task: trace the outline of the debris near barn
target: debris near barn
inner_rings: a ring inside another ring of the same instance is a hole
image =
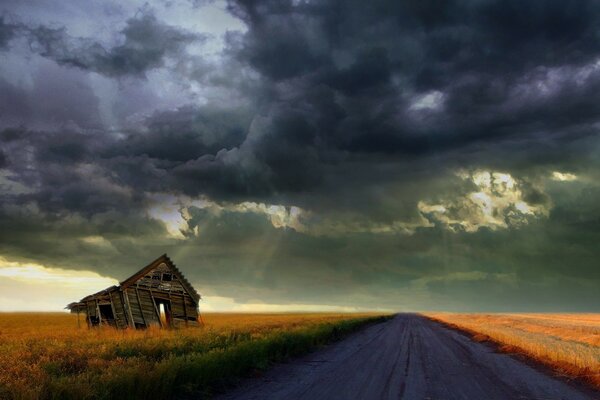
[[[85,297],[78,302],[71,303],[65,307],[73,313],[84,313],[88,327],[107,326],[123,329],[128,327],[135,328],[145,328],[153,325],[162,327],[199,326],[201,321],[198,306],[201,297],[166,254],[164,254],[121,283]]]

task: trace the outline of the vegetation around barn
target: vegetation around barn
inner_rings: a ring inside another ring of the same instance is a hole
[[[241,377],[267,367],[272,362],[299,355],[334,340],[369,323],[380,321],[386,317],[370,314],[204,314],[204,326],[200,328],[161,329],[155,326],[142,330],[129,329],[121,330],[102,325],[96,329],[78,328],[76,315],[64,313],[0,313],[0,399],[14,400],[53,399],[170,399],[192,392],[196,398],[205,397],[233,383]]]

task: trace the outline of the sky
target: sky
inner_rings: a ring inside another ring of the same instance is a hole
[[[203,296],[201,311],[378,310],[515,311],[600,312],[600,6],[596,1],[444,0],[284,0],[16,1],[0,0],[0,310],[59,310],[72,301],[124,279],[166,252]]]

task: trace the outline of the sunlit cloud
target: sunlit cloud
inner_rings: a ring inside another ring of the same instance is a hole
[[[551,178],[552,180],[564,182],[565,181],[574,181],[578,179],[578,178],[575,174],[562,172],[557,171],[553,171],[552,174]]]
[[[219,203],[203,198],[195,199],[185,196],[178,196],[163,194],[156,194],[152,197],[155,203],[146,211],[150,217],[164,223],[166,230],[171,237],[177,239],[184,239],[190,235],[197,236],[201,233],[198,226],[190,226],[189,222],[191,218],[190,209],[195,208],[205,210],[218,217],[222,212],[251,213],[262,215],[271,223],[274,228],[292,228],[302,233],[306,228],[301,221],[303,215],[306,211],[294,206],[288,207],[281,205],[252,202],[230,203]]]
[[[456,174],[464,180],[472,182],[478,190],[452,198],[444,198],[438,203],[422,201],[418,204],[419,211],[430,220],[439,223],[453,231],[461,231],[474,232],[483,227],[494,229],[517,227],[529,223],[530,219],[543,217],[548,215],[549,209],[547,205],[530,204],[524,198],[519,182],[509,174],[500,172],[480,171],[471,172],[460,171]]]
[[[80,239],[84,244],[96,250],[100,250],[107,253],[114,253],[118,251],[111,242],[102,236],[98,235],[94,235],[90,236],[85,236]]]
[[[288,206],[256,202],[220,203],[204,198],[195,199],[185,196],[177,196],[165,194],[156,194],[152,196],[154,202],[147,212],[150,217],[163,223],[169,236],[175,239],[185,239],[191,236],[198,236],[202,234],[200,227],[191,223],[192,216],[191,212],[194,208],[203,210],[216,217],[225,212],[245,214],[250,213],[263,216],[275,229],[291,229],[302,233],[320,236],[336,236],[355,233],[376,233],[380,234],[393,233],[413,234],[417,228],[435,226],[420,214],[416,220],[410,221],[396,220],[388,222],[375,222],[366,217],[353,214],[336,213],[335,215],[323,215],[295,206]]]
[[[176,196],[166,196],[155,196],[156,202],[146,211],[150,217],[163,223],[168,233],[172,238],[179,239],[185,239],[184,232],[188,231],[188,226],[187,222],[183,216],[183,209],[181,204],[177,200]]]
[[[410,219],[400,219],[383,222],[374,221],[365,216],[354,213],[336,213],[329,215],[318,214],[295,206],[287,206],[254,202],[220,203],[205,198],[195,199],[184,196],[158,194],[153,197],[155,202],[148,210],[148,216],[164,223],[169,236],[176,239],[184,239],[201,234],[201,227],[191,224],[191,210],[195,208],[204,210],[217,217],[224,212],[251,213],[264,216],[274,228],[288,228],[303,233],[319,236],[336,236],[357,233],[394,234],[414,234],[417,229],[432,228],[439,224],[455,232],[461,231],[474,232],[485,226],[494,230],[520,226],[528,223],[533,219],[548,216],[549,208],[548,204],[532,204],[526,201],[519,181],[508,173],[482,170],[470,171],[461,170],[455,173],[459,178],[474,185],[476,190],[467,193],[455,194],[441,194],[438,201],[420,200],[416,206],[417,216]],[[572,179],[573,174],[558,174],[564,180]]]

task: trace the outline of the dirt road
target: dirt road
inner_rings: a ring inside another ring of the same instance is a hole
[[[219,398],[225,400],[307,399],[311,400],[354,399],[368,399],[453,400],[458,399],[481,400],[559,400],[587,400],[600,398],[591,391],[584,391],[547,375],[507,355],[498,353],[484,344],[473,342],[467,337],[418,315],[402,314],[387,322],[372,326],[342,341],[301,359],[277,366],[258,379],[245,381],[239,388]]]

